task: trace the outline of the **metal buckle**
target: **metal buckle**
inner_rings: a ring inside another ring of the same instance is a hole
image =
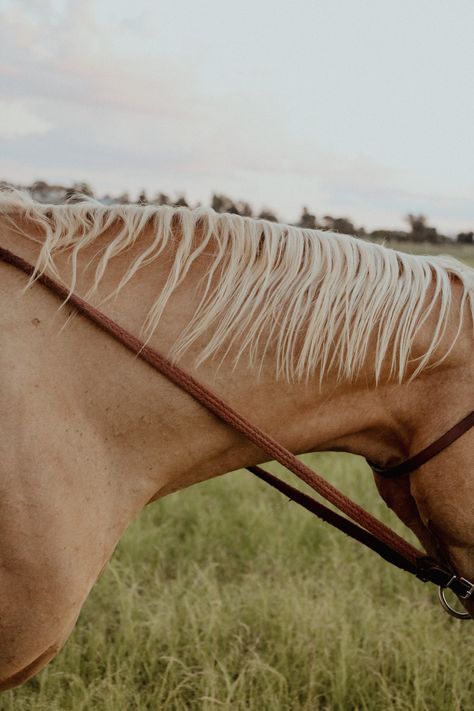
[[[474,594],[474,583],[462,577],[452,576],[460,582],[467,586],[467,592],[463,594],[457,594],[460,599],[467,599],[471,598]],[[452,580],[451,580],[446,587],[449,587]]]
[[[459,611],[452,607],[446,599],[444,590],[449,586],[439,586],[438,593],[439,599],[442,606],[445,611],[450,615],[458,619],[466,620],[471,618],[470,614],[466,611]],[[453,578],[457,578],[454,575],[450,582],[452,582]],[[471,591],[473,586],[471,584]]]

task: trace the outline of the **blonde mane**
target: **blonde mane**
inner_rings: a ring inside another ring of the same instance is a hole
[[[376,337],[374,373],[377,382],[390,357],[390,377],[402,382],[411,364],[411,377],[416,377],[430,363],[442,340],[452,312],[452,276],[463,285],[462,308],[457,312],[459,334],[466,304],[474,319],[474,271],[449,257],[413,256],[344,235],[294,227],[228,214],[218,214],[207,208],[196,209],[127,205],[106,206],[90,199],[67,205],[39,205],[24,191],[6,190],[0,193],[0,215],[14,223],[20,215],[36,223],[44,234],[36,268],[58,277],[54,255],[68,251],[71,261],[70,291],[75,289],[78,256],[82,248],[92,245],[108,228],[117,223],[121,228],[98,257],[91,295],[97,289],[111,259],[136,244],[146,228],[151,228],[155,237],[132,259],[112,295],[121,290],[145,265],[150,265],[172,246],[173,259],[165,285],[155,297],[142,328],[142,336],[148,340],[158,326],[165,307],[178,285],[183,282],[193,262],[204,252],[212,256],[210,270],[202,276],[203,293],[190,321],[186,323],[170,354],[176,360],[205,333],[209,339],[199,353],[197,365],[220,352],[237,351],[236,361],[247,353],[251,367],[258,367],[271,342],[276,352],[276,375],[290,380],[308,378],[317,371],[321,381],[331,369],[342,380],[354,380],[364,364],[369,344]],[[415,335],[431,315],[436,320],[428,347],[415,363],[409,359]],[[437,362],[448,355],[455,341]]]

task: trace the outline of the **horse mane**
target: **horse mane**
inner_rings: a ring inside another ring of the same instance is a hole
[[[193,262],[202,254],[212,255],[209,271],[202,278],[202,294],[190,321],[186,323],[170,354],[176,360],[205,333],[208,339],[198,355],[197,365],[220,352],[236,351],[235,362],[247,352],[251,367],[258,366],[271,342],[276,354],[276,375],[290,380],[308,378],[318,371],[321,382],[330,369],[341,380],[352,380],[361,372],[370,342],[375,344],[374,376],[378,383],[389,359],[389,378],[404,381],[410,365],[410,378],[414,378],[428,366],[445,335],[453,304],[452,281],[454,277],[462,284],[463,294],[456,337],[435,364],[447,357],[461,329],[466,303],[474,319],[474,271],[452,258],[411,255],[345,235],[278,224],[231,214],[218,214],[208,208],[191,209],[149,205],[106,205],[86,197],[75,203],[56,205],[37,204],[27,192],[11,189],[0,191],[0,215],[18,227],[18,217],[35,222],[43,236],[36,266],[38,273],[47,271],[58,278],[54,255],[68,251],[71,262],[70,291],[75,289],[79,250],[91,245],[113,225],[120,226],[98,257],[90,297],[97,289],[111,259],[133,245],[139,247],[139,237],[150,227],[153,236],[130,262],[112,295],[117,294],[140,269],[160,258],[168,246],[173,255],[167,280],[151,305],[141,331],[147,341],[158,326],[162,314],[175,289],[183,282]],[[414,359],[410,356],[415,335],[430,317],[435,323],[426,351]],[[29,240],[39,237],[24,233]]]

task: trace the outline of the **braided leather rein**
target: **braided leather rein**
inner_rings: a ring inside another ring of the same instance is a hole
[[[346,516],[340,514],[257,466],[248,467],[249,471],[303,507],[377,553],[391,564],[415,575],[424,582],[431,582],[439,586],[441,591],[449,587],[461,600],[474,600],[474,583],[454,573],[446,567],[413,546],[345,495],[302,462],[292,453],[255,425],[235,411],[232,407],[182,369],[148,346],[97,309],[45,274],[38,274],[32,265],[8,250],[0,247],[0,260],[20,270],[40,283],[76,308],[79,313],[86,317],[102,330],[113,337],[133,353],[190,395],[212,413],[253,442],[267,455],[292,472]],[[376,473],[391,476],[407,473],[424,463],[451,444],[474,425],[474,411],[427,448],[401,465],[385,471],[371,465]],[[443,605],[452,615],[455,611],[442,598]],[[469,617],[468,613],[462,612],[454,616]]]

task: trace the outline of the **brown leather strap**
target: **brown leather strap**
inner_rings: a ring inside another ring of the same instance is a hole
[[[73,292],[44,274],[36,274],[33,266],[8,250],[0,248],[0,260],[10,264],[30,276],[35,275],[35,279],[72,305],[82,314],[104,331],[114,337],[128,349],[189,394],[226,423],[247,437],[271,458],[277,461],[291,471],[328,501],[358,524],[356,525],[336,514],[322,505],[281,482],[275,487],[283,491],[303,505],[340,528],[346,533],[370,547],[391,563],[415,574],[424,581],[432,580],[437,583],[441,579],[459,594],[468,590],[469,596],[474,595],[474,587],[467,581],[452,575],[451,571],[442,568],[357,504],[344,495],[323,478],[310,469],[293,454],[256,426],[243,417],[214,393],[202,385],[187,373],[141,341]],[[251,471],[275,486],[274,477],[260,469],[252,466]],[[365,529],[364,534],[356,532],[354,528]],[[313,502],[307,506],[307,499]]]
[[[424,582],[431,582],[443,588],[449,588],[463,600],[474,598],[474,584],[464,578],[456,575],[450,570],[428,556],[420,556],[414,564],[406,558],[352,521],[340,515],[328,507],[257,466],[246,467],[252,473],[302,507],[378,554],[389,563],[414,575]]]
[[[283,494],[296,503],[347,535],[378,554],[388,562],[412,574],[418,575],[419,567],[400,554],[373,535],[349,519],[342,516],[328,507],[258,466],[250,466],[246,468],[256,476]]]
[[[382,468],[378,467],[372,463],[368,462],[374,472],[384,477],[395,477],[412,472],[427,462],[448,447],[460,437],[474,426],[474,410],[465,417],[444,434],[420,452],[398,465],[387,468]]]

